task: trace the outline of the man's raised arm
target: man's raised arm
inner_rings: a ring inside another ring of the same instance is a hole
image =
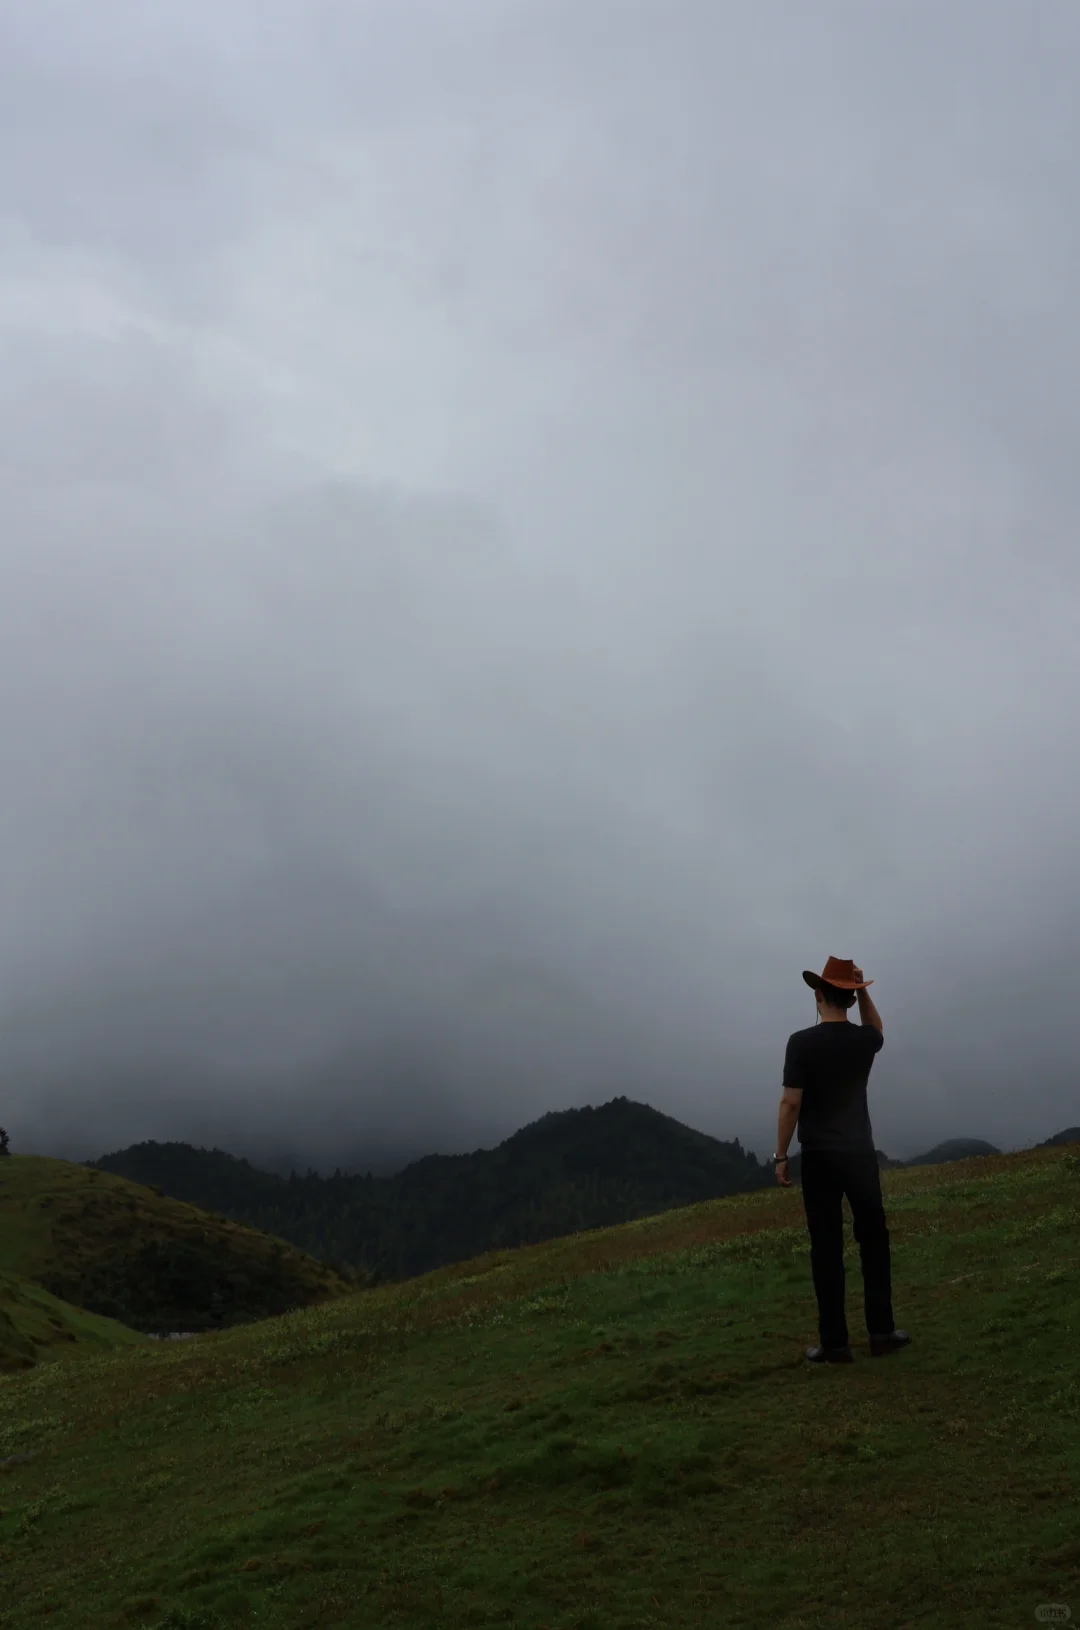
[[[856,992],[861,1024],[872,1026],[883,1034],[883,1027],[880,1015],[867,989],[860,989]]]

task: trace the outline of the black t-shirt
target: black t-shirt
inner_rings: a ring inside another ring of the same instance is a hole
[[[802,1089],[803,1095],[798,1125],[798,1137],[802,1149],[848,1152],[873,1150],[874,1146],[867,1104],[867,1084],[873,1058],[883,1045],[883,1035],[875,1026],[842,1022],[826,1022],[791,1034],[787,1047],[782,1086]]]

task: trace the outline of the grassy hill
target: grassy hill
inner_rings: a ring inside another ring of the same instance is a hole
[[[775,1188],[477,1260],[261,1324],[0,1380],[0,1456],[31,1456],[0,1471],[0,1630],[85,1630],[90,1602],[95,1630],[355,1627],[518,1626],[522,1630],[761,1630],[980,1629],[1032,1623],[1040,1603],[1080,1603],[1076,1502],[1080,1480],[1080,1158],[1063,1148],[883,1173],[894,1244],[897,1313],[916,1341],[903,1355],[818,1371],[800,1360],[815,1328],[800,1195]]]
[[[66,1162],[29,1156],[12,1156],[0,1161],[0,1273],[37,1285],[76,1307],[142,1330],[200,1330],[278,1314],[335,1296],[350,1288],[335,1272],[287,1244],[158,1194],[124,1179]]]
[[[529,1244],[771,1184],[774,1174],[736,1141],[725,1142],[696,1131],[648,1106],[619,1097],[606,1104],[547,1114],[492,1149],[422,1158],[389,1178],[354,1175],[277,1177],[223,1152],[197,1149],[182,1143],[144,1143],[100,1158],[94,1167],[130,1178],[287,1239],[331,1264],[349,1263],[382,1279],[400,1279],[472,1257],[485,1250]]]
[[[94,1354],[140,1343],[146,1338],[124,1325],[70,1306],[39,1287],[6,1274],[0,1274],[0,1373],[30,1368],[40,1361],[74,1354]]]
[[[931,1165],[982,1156],[1001,1154],[997,1147],[983,1140],[970,1138],[957,1138],[943,1141],[918,1157],[913,1157],[906,1162],[908,1166]]]

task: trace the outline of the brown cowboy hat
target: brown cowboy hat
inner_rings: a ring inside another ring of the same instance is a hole
[[[824,983],[843,990],[856,990],[865,988],[874,981],[864,979],[863,972],[850,959],[846,960],[830,956],[821,975],[809,970],[804,970],[802,976],[805,982],[816,990]]]

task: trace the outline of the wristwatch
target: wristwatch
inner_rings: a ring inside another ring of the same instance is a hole
[[[791,1158],[787,1155],[781,1156],[774,1154],[773,1157],[774,1165],[785,1163]]]

